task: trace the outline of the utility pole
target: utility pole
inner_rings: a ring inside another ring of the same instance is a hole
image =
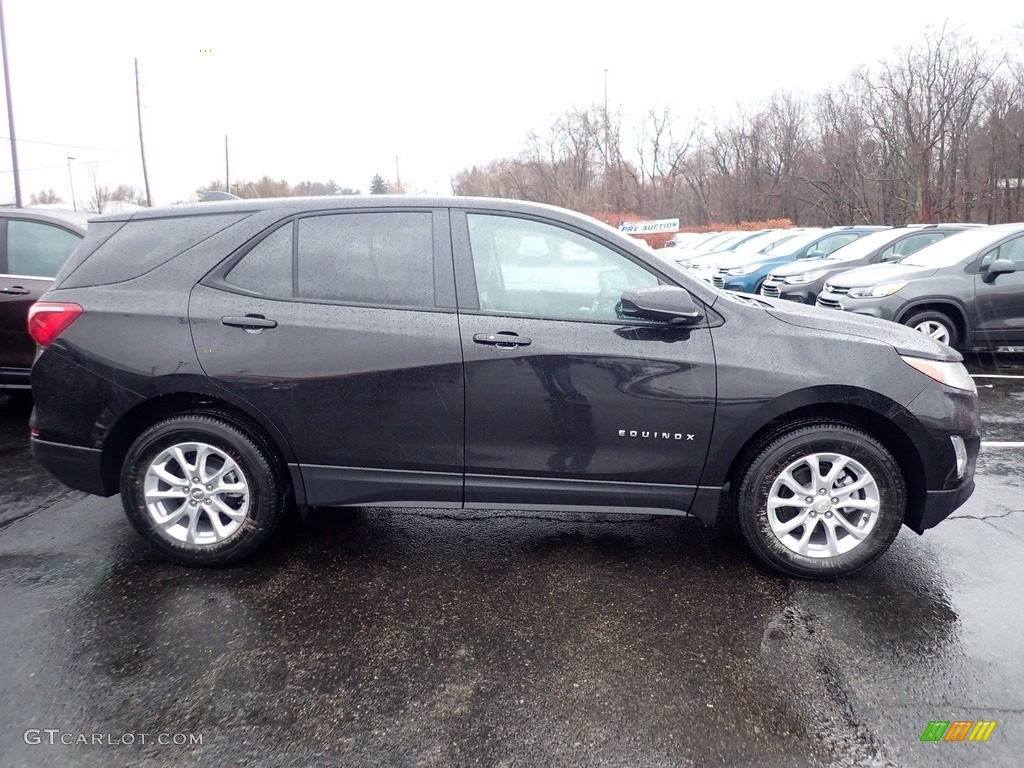
[[[228,135],[225,133],[225,182],[226,192],[230,193],[230,178],[229,163],[228,140]]]
[[[146,202],[148,207],[153,207],[153,202],[151,195],[145,156],[142,127],[141,106],[141,102],[138,67],[137,57],[134,61],[136,88],[138,121],[139,131],[140,150],[146,195]]]
[[[0,48],[2,48],[2,60],[4,72],[7,111],[8,113],[13,176],[14,180],[16,207],[22,208],[22,201],[14,119],[13,114],[11,90],[8,63],[3,4],[0,0]]]
[[[70,156],[66,156],[69,175],[69,179],[71,190],[71,194],[73,206],[73,210],[77,212],[77,206],[76,202],[74,189],[73,184],[73,176],[71,166],[71,161],[78,159]]]
[[[604,107],[603,111],[604,133],[604,166],[602,178],[602,203],[604,215],[607,219],[608,213],[607,182],[609,163],[608,159],[609,137],[608,104],[608,68],[604,68]]]
[[[397,155],[395,156],[396,174],[396,190],[401,191],[400,175],[399,170],[399,156]]]

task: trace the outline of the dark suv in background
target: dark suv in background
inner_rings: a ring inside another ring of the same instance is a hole
[[[826,281],[832,276],[847,270],[872,264],[897,261],[950,235],[982,225],[962,224],[926,224],[914,225],[873,233],[842,247],[825,257],[802,260],[774,268],[764,281],[760,293],[765,296],[813,304]]]
[[[725,496],[750,547],[765,561],[783,572],[816,578],[860,569],[885,551],[903,524],[919,533],[937,524],[970,496],[979,441],[976,392],[957,352],[897,325],[716,291],[601,222],[553,207],[506,200],[369,196],[206,203],[97,219],[49,292],[33,308],[29,326],[41,348],[33,369],[32,451],[41,463],[71,487],[106,496],[120,492],[127,518],[156,549],[178,562],[201,565],[233,563],[264,544],[288,507],[365,505],[600,510],[690,515],[711,524]],[[544,238],[550,258],[518,259],[524,239]]]
[[[874,265],[841,273],[829,279],[817,300],[817,306],[890,320],[909,326],[955,348],[1012,346],[1024,344],[1024,223],[991,226],[967,231],[927,247],[895,263]]]
[[[37,348],[26,330],[30,305],[51,287],[54,277],[86,233],[86,220],[71,213],[0,208],[0,389],[29,390],[29,373]]]

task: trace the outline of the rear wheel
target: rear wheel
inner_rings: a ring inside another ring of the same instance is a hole
[[[145,431],[130,448],[122,468],[121,483],[122,503],[129,520],[147,542],[171,560],[188,565],[228,565],[253,553],[264,543],[285,514],[284,480],[275,463],[262,445],[233,424],[207,414],[195,413],[168,418]]]
[[[898,465],[889,451],[871,436],[846,424],[827,422],[804,424],[778,436],[756,452],[741,479],[737,499],[738,523],[748,545],[765,562],[785,574],[813,578],[827,578],[853,573],[878,558],[896,537],[904,517],[906,502],[905,482]]]
[[[955,322],[944,312],[928,310],[913,314],[904,320],[904,324],[942,343],[952,347],[957,347],[959,340],[959,333]]]

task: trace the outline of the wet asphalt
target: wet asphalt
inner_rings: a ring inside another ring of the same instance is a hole
[[[949,520],[920,538],[905,528],[880,562],[845,580],[812,583],[778,576],[758,564],[733,534],[675,518],[506,512],[451,514],[427,510],[316,510],[256,562],[225,570],[190,570],[165,563],[142,544],[125,520],[117,498],[101,499],[65,489],[32,461],[27,446],[27,404],[6,401],[0,414],[0,766],[451,766],[1020,766],[1024,744],[1024,448],[987,445],[981,451],[975,495]],[[978,378],[986,442],[1024,441],[1024,378]],[[921,743],[921,733],[931,720],[998,721],[986,743]],[[1024,377],[1024,355],[970,359],[973,374]]]

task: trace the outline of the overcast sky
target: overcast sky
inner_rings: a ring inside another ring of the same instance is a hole
[[[679,116],[727,112],[737,101],[751,102],[781,87],[809,92],[840,81],[859,65],[872,63],[920,37],[927,25],[948,23],[999,51],[1024,14],[1017,2],[966,3],[961,0],[864,0],[843,4],[815,2],[579,2],[520,0],[513,2],[261,2],[162,0],[5,0],[7,38],[24,198],[46,186],[70,201],[67,159],[70,154],[77,200],[86,201],[94,169],[101,183],[142,185],[135,106],[133,58],[140,60],[145,139],[152,195],[158,205],[184,199],[209,180],[224,178],[224,134],[230,135],[232,179],[253,179],[265,174],[291,182],[329,179],[366,191],[375,172],[394,180],[396,154],[405,186],[431,193],[450,193],[450,177],[464,167],[516,153],[531,130],[544,131],[561,110],[603,102],[606,68],[609,109],[623,111],[628,126],[649,108],[669,106]],[[0,202],[14,199],[8,143],[3,141],[0,164]]]

